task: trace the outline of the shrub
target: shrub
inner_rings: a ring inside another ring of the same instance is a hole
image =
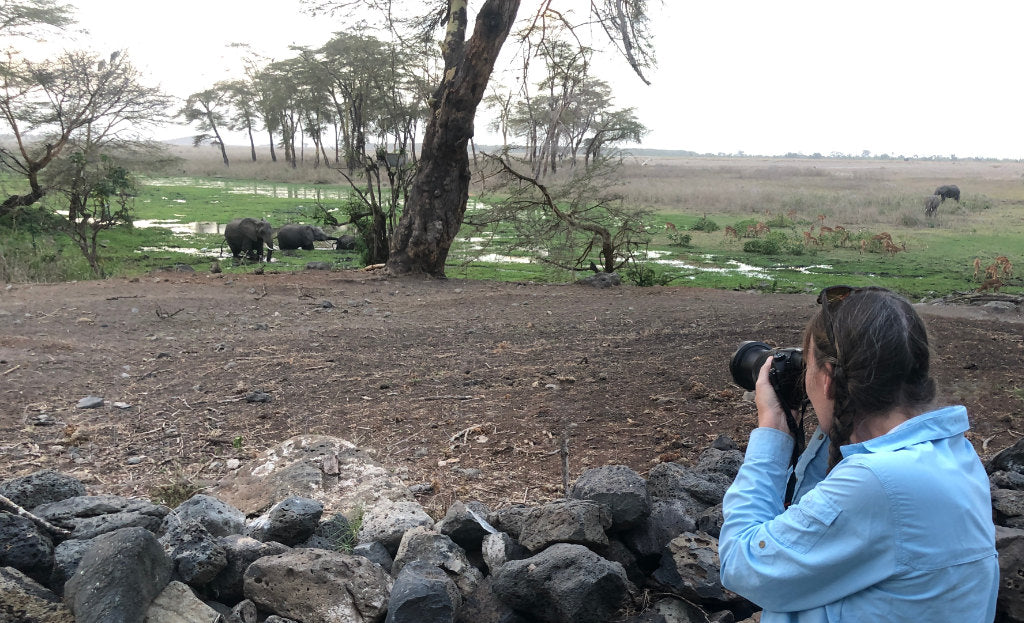
[[[672,243],[678,246],[689,247],[693,237],[689,234],[683,234],[676,232],[674,233],[669,233],[668,236]]]
[[[697,231],[702,231],[706,233],[716,232],[720,229],[719,225],[705,216],[704,216],[690,227],[690,230]]]
[[[782,250],[777,241],[769,239],[752,239],[744,242],[743,249],[746,252],[767,255],[772,255],[777,254]]]
[[[667,272],[659,272],[645,262],[639,262],[634,260],[626,264],[623,271],[627,279],[635,285],[642,287],[649,287],[659,285],[667,285],[675,279],[675,275]]]

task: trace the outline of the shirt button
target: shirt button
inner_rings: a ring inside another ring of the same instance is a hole
[[[819,433],[817,437],[819,440],[823,439],[824,436],[823,433]]]
[[[765,540],[764,542],[763,540],[758,543],[758,547],[762,549],[764,549],[766,546]]]

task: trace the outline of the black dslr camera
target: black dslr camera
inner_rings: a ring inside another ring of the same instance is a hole
[[[783,405],[795,410],[801,407],[806,398],[805,388],[802,379],[804,367],[802,348],[773,348],[767,344],[757,341],[746,341],[741,344],[731,359],[730,370],[735,383],[748,391],[754,391],[760,369],[768,358],[773,358],[769,375],[779,400]]]

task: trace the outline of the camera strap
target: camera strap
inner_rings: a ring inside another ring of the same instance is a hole
[[[776,368],[772,367],[769,371],[769,378],[784,413],[787,425],[795,441],[793,452],[790,461],[790,466],[792,470],[785,493],[784,504],[787,508],[791,504],[795,493],[796,475],[795,467],[806,446],[804,427],[804,414],[806,407],[806,400],[802,402],[799,421],[797,421],[786,402],[782,397],[786,395],[782,387]]]

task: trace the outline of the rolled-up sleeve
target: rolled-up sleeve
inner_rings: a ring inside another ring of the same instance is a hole
[[[839,465],[813,489],[805,494],[797,504],[784,508],[783,501],[793,440],[783,431],[761,427],[752,432],[743,465],[723,501],[724,522],[719,541],[722,585],[770,611],[784,612],[810,609],[834,602],[885,579],[895,572],[897,555],[889,501],[882,485],[872,472],[855,461],[847,461]]]

